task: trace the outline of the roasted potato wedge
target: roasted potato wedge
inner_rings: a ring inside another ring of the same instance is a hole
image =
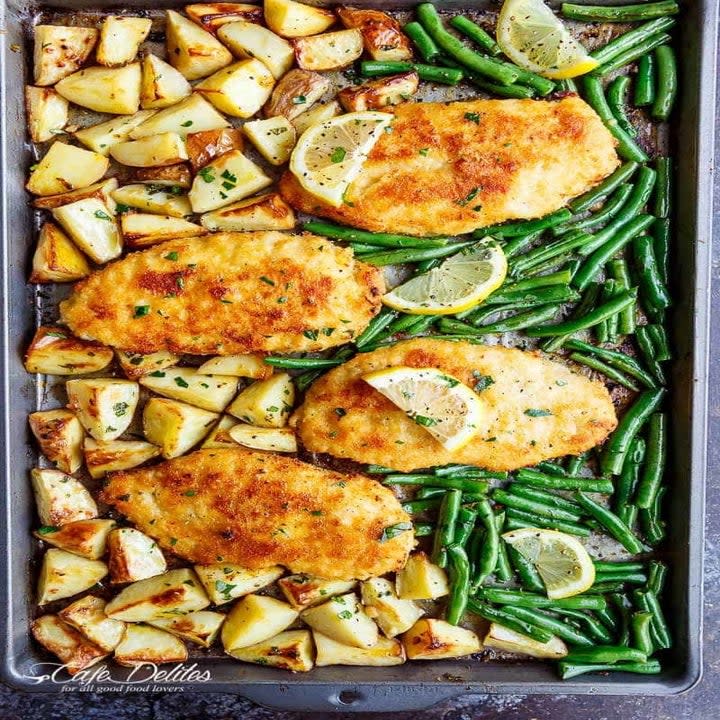
[[[222,356],[209,359],[198,367],[198,372],[211,375],[226,375],[258,379],[265,379],[273,375],[273,368],[263,361],[264,356],[258,353],[244,355]]]
[[[102,561],[88,559],[66,551],[55,548],[46,550],[43,560],[38,581],[38,605],[44,605],[57,600],[72,596],[89,589],[107,575],[108,569],[106,564]]]
[[[170,367],[178,363],[180,357],[167,351],[160,351],[146,355],[117,350],[116,353],[118,361],[124,373],[128,379],[136,379],[152,372]]]
[[[189,167],[184,163],[164,167],[146,168],[138,168],[133,170],[132,177],[133,182],[150,184],[160,186],[178,187],[184,189],[189,189],[192,182],[192,178]]]
[[[188,80],[194,80],[206,77],[232,62],[232,54],[211,34],[187,18],[172,10],[167,10],[166,36],[167,52],[170,63]]]
[[[142,108],[158,109],[168,107],[177,103],[191,94],[192,88],[186,78],[177,70],[169,64],[149,52],[142,58],[142,78],[140,102]]]
[[[42,526],[33,533],[36,537],[55,547],[89,559],[99,559],[105,554],[108,533],[115,527],[115,521],[110,519],[89,519],[87,520],[80,520],[64,524],[60,527]]]
[[[255,449],[278,452],[296,453],[298,449],[295,432],[289,428],[262,428],[239,422],[228,431],[228,435],[238,444]]]
[[[131,469],[140,465],[160,455],[160,448],[147,442],[130,440],[126,441],[117,440],[98,442],[91,438],[86,438],[83,446],[85,463],[89,474],[95,479],[103,477],[109,472]]]
[[[238,58],[253,57],[264,63],[276,79],[280,79],[292,66],[294,59],[293,49],[290,43],[266,28],[251,22],[239,21],[221,26],[217,32],[218,36]]]
[[[107,540],[109,553],[108,562],[111,582],[116,584],[134,582],[162,574],[167,571],[167,565],[164,555],[154,540],[135,528],[118,528],[111,531]]]
[[[287,628],[298,616],[298,612],[289,605],[271,597],[252,594],[245,596],[234,605],[230,611],[222,628],[221,637],[224,649],[228,652],[260,643],[276,635]]]
[[[92,150],[104,156],[109,156],[111,147],[116,144],[127,140],[134,129],[155,114],[155,110],[141,110],[133,115],[116,117],[104,122],[77,130],[74,135],[79,141]]]
[[[97,440],[102,441],[115,440],[127,429],[131,422],[139,399],[139,386],[135,381],[106,378],[93,378],[91,379],[74,379],[66,382],[66,390],[68,397],[68,407],[75,412],[78,418],[90,435]]]
[[[38,515],[43,526],[57,527],[74,521],[90,519],[97,517],[98,511],[97,505],[88,491],[77,479],[61,471],[45,468],[33,468],[31,472],[31,479],[35,497]]]
[[[295,672],[307,672],[313,668],[313,648],[310,631],[301,629],[285,631],[268,639],[250,646],[227,651],[231,656],[240,661],[279,668]]]
[[[368,615],[373,617],[386,637],[392,638],[410,629],[419,618],[424,614],[422,609],[411,600],[399,599],[395,591],[394,584],[384,578],[373,578],[361,583],[361,599]]]
[[[312,631],[316,649],[316,663],[318,667],[334,665],[367,666],[391,666],[403,664],[405,660],[405,651],[400,641],[379,636],[376,643],[370,647],[358,647],[341,643],[332,638],[317,631]]]
[[[225,619],[225,614],[204,610],[195,612],[176,617],[159,619],[148,622],[153,626],[203,647],[210,647],[219,633],[221,626]]]
[[[71,336],[65,328],[49,326],[41,326],[37,330],[26,353],[24,362],[26,371],[30,373],[43,373],[53,375],[77,375],[103,370],[112,360],[112,350],[95,342],[82,340]]]
[[[92,595],[87,595],[70,604],[58,613],[59,617],[77,630],[89,640],[106,652],[111,652],[120,643],[126,627],[124,622],[108,618],[104,611],[106,604],[105,600]]]
[[[316,106],[291,119],[299,138],[305,130],[314,125],[326,121],[340,114],[342,110],[339,103],[335,99],[331,102]]]
[[[218,414],[214,413],[174,400],[153,397],[145,405],[143,415],[143,431],[148,441],[160,447],[162,456],[167,459],[180,456],[199,443],[209,432],[218,419]]]
[[[121,641],[115,649],[114,660],[121,665],[131,667],[148,663],[155,665],[166,663],[177,663],[184,662],[188,657],[188,652],[184,643],[171,633],[147,625],[131,624],[126,627],[125,633]]]
[[[72,676],[102,660],[108,653],[93,643],[57,616],[48,614],[42,616],[34,621],[31,626],[32,633],[37,642],[60,659],[68,673]]]
[[[82,461],[82,449],[85,433],[82,425],[75,414],[64,408],[44,411],[38,411],[30,414],[28,419],[32,431],[45,457],[56,465],[59,471],[72,474],[81,467]]]
[[[531,656],[537,658],[560,659],[568,655],[568,648],[560,638],[554,636],[548,641],[543,643],[494,622],[492,622],[483,641],[483,646],[514,653]]]
[[[91,185],[86,187],[49,196],[35,198],[33,201],[33,206],[40,209],[54,209],[81,200],[91,198],[95,198],[99,200],[114,212],[115,210],[115,205],[111,195],[118,187],[118,179],[113,177]]]
[[[78,188],[84,188],[97,182],[105,173],[108,167],[108,160],[103,155],[61,142],[56,140],[46,154],[34,168],[26,185],[26,189],[33,194],[43,196],[54,195]]]
[[[416,600],[435,599],[445,596],[450,592],[446,571],[432,563],[425,552],[416,552],[410,555],[405,566],[396,576],[396,588],[397,596],[402,599]]]
[[[133,61],[136,57],[141,44],[145,41],[152,27],[152,19],[127,16],[115,16],[111,15],[105,17],[100,29],[100,38],[96,52],[97,62],[101,65],[113,67],[124,65]]]
[[[339,7],[336,12],[344,27],[358,29],[362,33],[364,45],[367,52],[373,60],[384,61],[399,61],[410,60],[413,56],[411,44],[408,38],[402,31],[398,22],[385,12],[369,8],[365,9],[346,7]]]
[[[129,136],[133,139],[139,139],[167,132],[174,132],[184,138],[191,133],[230,127],[230,123],[208,102],[198,92],[193,94],[174,105],[161,110],[137,127],[133,129]]]
[[[359,30],[349,29],[300,38],[293,41],[295,55],[299,68],[318,71],[339,69],[350,65],[363,54],[363,37]]]
[[[33,256],[30,282],[43,284],[48,283],[73,282],[88,276],[92,271],[86,259],[59,226],[51,222],[45,222],[42,227],[38,236],[38,242]]]
[[[216,209],[242,199],[263,189],[272,183],[272,179],[265,174],[261,168],[245,156],[237,149],[219,157],[201,169],[195,178],[189,194],[189,199],[194,212],[202,213]]]
[[[406,101],[417,92],[419,84],[419,77],[415,71],[380,78],[366,82],[358,86],[350,86],[345,88],[338,93],[338,99],[347,112],[354,112],[381,109],[391,105],[396,105]]]
[[[183,138],[179,134],[172,132],[166,132],[134,140],[117,143],[111,147],[110,153],[113,158],[122,164],[135,167],[156,167],[176,164],[188,158]]]
[[[234,447],[236,444],[228,434],[229,429],[236,425],[237,421],[229,416],[223,415],[217,424],[203,442],[201,447],[204,449],[225,448]]]
[[[273,91],[271,98],[264,110],[266,117],[283,116],[290,120],[302,114],[324,95],[330,89],[330,83],[327,78],[317,73],[307,70],[293,69],[281,78]]]
[[[335,14],[330,10],[301,3],[294,0],[264,0],[264,17],[269,28],[274,32],[283,37],[290,38],[302,37],[323,32],[333,25],[336,20]]]
[[[220,70],[196,85],[194,89],[224,113],[235,117],[248,118],[253,116],[269,98],[275,83],[273,75],[260,60],[251,58],[241,60]]]
[[[112,197],[119,206],[127,208],[136,208],[146,212],[170,216],[174,218],[182,218],[192,214],[192,210],[186,196],[174,192],[175,188],[167,189],[163,186],[154,186],[139,183],[122,186],[113,192]]]
[[[97,41],[98,32],[95,28],[74,27],[50,25],[37,25],[34,29],[34,53],[33,60],[35,84],[41,86],[53,85],[74,72],[81,67],[92,51]]]
[[[188,134],[186,138],[186,143],[190,164],[195,172],[213,160],[231,151],[244,149],[244,142],[241,130],[233,128],[221,128]]]
[[[279,587],[292,606],[301,609],[323,602],[336,595],[346,594],[358,584],[354,581],[330,580],[302,574],[296,574],[281,578],[278,582]]]
[[[139,110],[141,81],[141,69],[139,63],[132,63],[123,67],[113,68],[94,66],[86,68],[68,76],[54,86],[58,93],[72,103],[98,112],[114,114],[133,114]]]
[[[270,164],[278,166],[288,162],[297,139],[295,128],[286,117],[280,115],[266,119],[247,122],[243,127],[244,132],[258,151]]]
[[[222,605],[235,599],[255,592],[275,581],[284,574],[284,569],[280,566],[273,566],[257,570],[251,570],[238,565],[225,563],[218,563],[207,565],[196,565],[194,568],[213,604]]]
[[[190,18],[210,32],[215,33],[219,27],[228,23],[239,21],[244,21],[254,23],[263,23],[263,10],[261,6],[241,3],[220,3],[194,4],[185,7],[185,11]]]
[[[286,425],[295,400],[295,388],[291,376],[286,373],[278,373],[265,380],[258,380],[243,390],[227,408],[226,412],[251,425],[269,428],[280,428]]]
[[[106,605],[105,612],[108,617],[129,622],[143,622],[201,610],[208,606],[210,602],[194,572],[186,568],[167,571],[168,572],[138,581],[126,587]]]
[[[433,660],[460,657],[478,652],[482,649],[478,636],[470,630],[450,624],[445,621],[433,618],[425,618],[417,621],[413,627],[404,634],[402,640],[408,659],[413,660]]]
[[[32,141],[36,143],[46,142],[62,132],[68,120],[68,101],[51,88],[25,85],[25,106],[29,132]]]
[[[344,595],[336,596],[323,604],[304,610],[301,616],[303,621],[314,630],[330,637],[340,643],[362,648],[369,648],[375,645],[379,638],[378,627],[363,609],[356,594],[351,592]]]
[[[185,402],[203,409],[215,412],[222,412],[232,399],[237,389],[237,378],[232,376],[212,375],[205,375],[198,372],[193,368],[177,367],[169,370],[155,372],[142,377],[139,381],[141,385],[163,396]]]
[[[206,230],[202,227],[184,219],[165,215],[158,215],[142,213],[125,213],[121,217],[120,223],[124,239],[129,247],[134,249],[148,247],[171,239],[183,237],[191,237],[205,234]]]
[[[267,193],[245,199],[214,211],[203,214],[200,219],[203,226],[212,231],[242,231],[287,230],[293,229],[296,225],[296,217],[292,208],[276,193]],[[240,375],[244,377],[263,377],[254,375]],[[245,365],[241,365],[242,372],[246,372]],[[259,362],[269,369],[260,358]],[[227,358],[216,358],[218,362]],[[228,374],[238,374],[234,372]]]
[[[122,241],[115,217],[115,205],[114,201],[107,203],[96,197],[91,197],[52,209],[52,215],[79,248],[96,263],[103,264],[119,256],[122,251]]]

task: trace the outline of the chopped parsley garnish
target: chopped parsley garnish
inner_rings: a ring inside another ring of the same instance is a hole
[[[378,541],[381,543],[385,542],[405,532],[412,530],[413,526],[411,522],[402,522],[385,527]]]
[[[43,535],[44,535],[56,532],[59,528],[55,526],[51,526],[47,525],[49,526],[42,526],[37,530],[38,534]]]
[[[215,589],[224,596],[224,599],[231,599],[231,592],[236,586],[236,584],[231,584],[226,582],[222,580],[215,580]]]
[[[312,340],[315,341],[318,339],[318,334],[319,334],[317,330],[313,330],[309,329],[304,331],[303,330],[303,335],[307,338]]]
[[[429,148],[423,148],[419,150],[419,154],[422,156],[427,156],[429,151]]]
[[[347,620],[351,619],[353,614],[350,610],[345,610],[338,613],[337,617],[340,619]]]
[[[269,278],[263,275],[259,279],[263,282],[271,286],[275,286],[275,282]]]
[[[524,415],[531,417],[545,417],[553,415],[553,414],[550,410],[546,409],[529,408],[524,411]]]
[[[479,187],[474,187],[464,199],[456,200],[455,203],[460,206],[463,207],[470,203],[477,195],[480,189]]]
[[[346,408],[339,407],[335,407],[334,410],[335,414],[339,417],[344,417],[347,413],[348,412],[344,409]]]
[[[165,255],[164,258],[171,261],[177,261],[179,257],[178,252],[174,251],[172,251]]]
[[[431,427],[437,425],[438,421],[432,418],[425,416],[420,415],[416,415],[412,418],[415,423],[424,427]]]
[[[198,493],[194,490],[188,490],[183,493],[184,496],[188,497],[192,497],[196,495]]]
[[[177,375],[174,379],[175,384],[180,387],[183,388],[188,388],[189,384],[181,377]]]
[[[482,392],[488,388],[495,383],[494,378],[489,375],[484,375],[477,371],[473,371],[472,374],[477,381],[473,388],[476,393]]]
[[[206,167],[199,170],[198,174],[206,183],[210,183],[214,181],[215,177],[213,173],[213,169],[209,167]]]
[[[119,214],[123,214],[129,211],[130,207],[128,205],[121,203],[116,203],[116,212]]]
[[[346,155],[346,150],[341,147],[335,147],[330,156],[331,162],[336,163],[340,163],[345,159]]]
[[[133,317],[138,318],[143,317],[149,315],[150,311],[150,305],[137,305],[134,309],[134,313]]]
[[[182,123],[181,122],[181,127],[190,127],[193,125],[193,121],[191,120],[189,120]]]
[[[113,219],[107,213],[101,210],[96,210],[94,214],[96,218],[104,220],[110,221]]]
[[[296,105],[303,104],[307,103],[306,97],[302,95],[299,95],[292,98],[292,103]]]
[[[467,112],[464,116],[465,119],[479,125],[480,117],[479,113],[471,112]]]
[[[166,376],[166,373],[162,371],[158,370],[148,374],[151,377],[157,377],[161,378]]]
[[[119,417],[123,416],[127,411],[129,407],[129,404],[125,402],[118,402],[113,405],[113,409],[115,416]]]

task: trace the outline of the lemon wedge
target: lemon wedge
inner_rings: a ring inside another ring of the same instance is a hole
[[[385,305],[408,314],[422,315],[453,314],[466,310],[482,302],[504,282],[507,271],[507,264],[505,256],[501,248],[495,245],[476,245],[445,260],[442,264],[428,272],[412,278],[383,296],[382,301]]]
[[[542,0],[505,0],[498,18],[496,31],[497,41],[503,52],[516,64],[526,70],[554,79],[563,79],[575,77],[591,71],[599,65],[598,61],[591,57],[580,43],[574,39],[565,25]]]
[[[292,153],[289,168],[307,192],[335,207],[341,206],[346,189],[359,173],[366,158],[394,117],[388,113],[367,111],[345,114],[311,126],[301,136]]]
[[[399,366],[375,371],[363,376],[364,380],[386,397],[429,433],[449,451],[457,450],[469,442],[481,430],[484,413],[484,407],[478,395],[456,378],[436,368],[415,368]]]
[[[502,534],[502,538],[535,566],[545,584],[548,597],[552,599],[564,598],[579,594],[590,588],[595,580],[595,569],[591,558],[581,542],[574,537],[558,531],[534,528],[523,528]]]

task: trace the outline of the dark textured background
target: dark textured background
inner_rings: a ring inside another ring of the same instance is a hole
[[[489,720],[493,718],[510,718],[514,720],[613,720],[618,717],[627,720],[678,720],[686,718],[705,720],[717,716],[720,710],[720,646],[717,641],[720,625],[720,514],[715,509],[720,507],[720,486],[715,481],[715,473],[720,470],[720,363],[712,363],[711,368],[709,410],[710,419],[705,560],[704,676],[695,688],[680,696],[652,698],[634,696],[625,698],[584,696],[472,695],[438,705],[424,712],[391,713],[393,720]],[[0,684],[0,720],[181,720],[324,720],[378,720],[387,714],[279,712],[261,708],[239,697],[225,694],[165,694],[155,693],[109,697],[95,694],[33,695],[13,691]],[[716,242],[713,250],[712,287],[712,335],[714,348],[720,347],[720,242]],[[716,182],[714,212],[720,229],[720,183]],[[716,132],[720,138],[720,102]],[[715,156],[715,167],[720,159],[719,147]],[[352,668],[347,669],[351,678]]]

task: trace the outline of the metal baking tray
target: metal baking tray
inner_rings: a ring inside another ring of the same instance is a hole
[[[392,712],[423,709],[442,700],[468,693],[661,695],[681,693],[696,684],[702,675],[702,551],[706,452],[708,345],[712,224],[712,195],[718,5],[716,0],[687,0],[677,32],[680,54],[681,90],[671,134],[677,160],[674,275],[673,343],[676,350],[671,386],[673,424],[670,480],[673,500],[670,504],[670,534],[664,550],[673,572],[668,594],[668,613],[676,642],[660,676],[586,676],[561,683],[549,665],[535,662],[450,661],[408,664],[391,668],[327,667],[296,675],[243,664],[221,657],[193,658],[182,673],[168,678],[134,674],[129,669],[111,665],[87,678],[86,690],[122,691],[128,683],[135,689],[239,693],[256,702],[281,709],[314,711],[345,710]],[[28,691],[59,692],[67,685],[44,676],[51,673],[33,644],[27,627],[33,612],[34,573],[31,561],[36,545],[29,532],[34,522],[34,505],[27,473],[37,460],[27,429],[27,414],[41,406],[49,391],[39,378],[25,374],[21,355],[43,313],[36,289],[25,284],[36,229],[24,186],[26,169],[33,160],[26,139],[23,98],[29,48],[22,24],[37,10],[47,8],[69,13],[118,7],[109,0],[59,0],[40,6],[17,0],[0,0],[0,213],[2,333],[0,337],[0,469],[2,473],[0,540],[0,655],[2,679],[11,686]],[[417,0],[356,0],[353,5],[410,10]],[[129,0],[122,9],[160,8],[178,3]],[[439,1],[441,9],[466,9],[467,0]],[[472,9],[497,9],[483,0]]]

